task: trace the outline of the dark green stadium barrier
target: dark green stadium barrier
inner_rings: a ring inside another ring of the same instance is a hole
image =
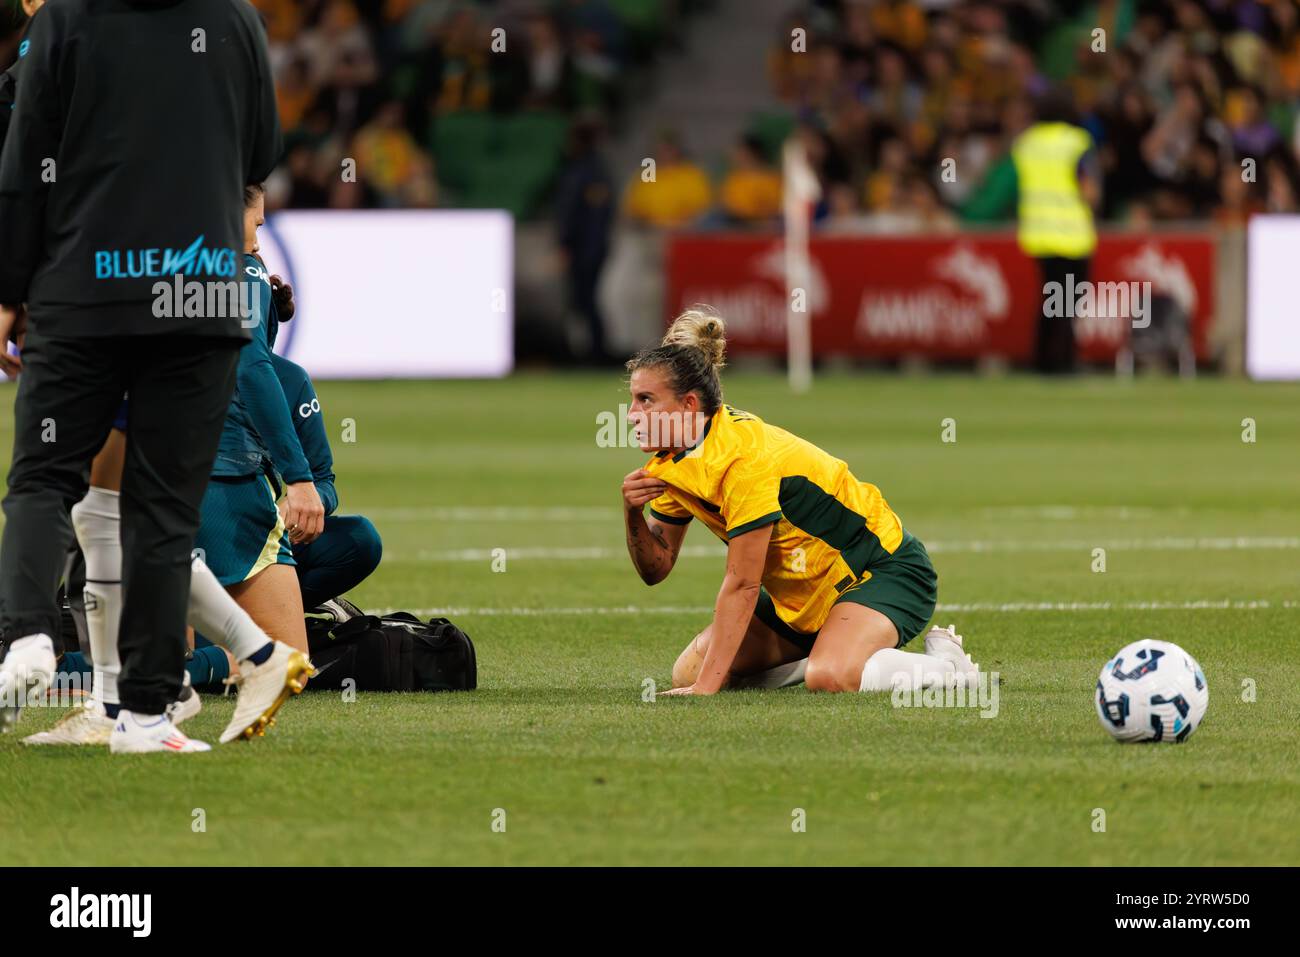
[[[450,193],[449,199],[454,205],[466,208],[505,208],[519,218],[527,218],[536,213],[558,173],[563,156],[568,120],[563,114],[548,112],[527,112],[510,115],[498,115],[482,112],[459,112],[437,117],[433,134],[433,149],[440,182]]]

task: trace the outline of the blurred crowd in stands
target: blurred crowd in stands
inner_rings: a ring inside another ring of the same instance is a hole
[[[576,116],[605,115],[618,111],[624,75],[666,38],[690,0],[556,0],[552,2],[467,2],[463,0],[252,0],[266,19],[287,151],[285,163],[268,187],[271,207],[425,207],[437,205],[482,205],[494,182],[509,186],[521,172],[530,189],[515,187],[504,204],[523,217],[536,213],[560,172],[567,126]],[[341,165],[354,158],[359,190],[340,176]],[[512,123],[524,114],[538,122]]]
[[[1300,194],[1297,111],[1300,106],[1300,4],[1294,0],[1103,0],[1086,4],[1040,0],[809,0],[794,8],[771,47],[767,79],[779,108],[737,120],[737,141],[727,157],[690,157],[685,131],[662,131],[655,150],[656,180],[644,183],[640,168],[616,175],[599,164],[601,136],[627,106],[627,75],[675,41],[693,6],[688,0],[571,0],[483,3],[405,0],[254,0],[267,19],[288,153],[271,187],[271,204],[298,207],[480,205],[495,198],[521,217],[574,215],[590,185],[614,196],[628,220],[654,226],[771,225],[781,217],[780,143],[792,133],[801,137],[823,185],[817,220],[824,230],[945,230],[1014,216],[1014,178],[1007,153],[1010,141],[1033,120],[1035,100],[1059,84],[1072,94],[1080,123],[1093,134],[1104,179],[1102,219],[1137,224],[1195,218],[1235,223],[1258,211],[1297,211]],[[346,188],[337,172],[345,156],[355,158],[361,189]]]
[[[1089,4],[816,0],[792,14],[770,51],[770,81],[787,110],[752,118],[714,192],[702,167],[680,162],[681,145],[667,143],[659,170],[661,185],[668,162],[671,197],[633,185],[629,214],[660,226],[725,220],[736,224],[769,222],[781,212],[775,145],[793,129],[803,138],[823,189],[816,219],[824,230],[945,231],[962,224],[1013,219],[1016,181],[1008,150],[1013,139],[1035,119],[1035,104],[1054,89],[1064,89],[1075,106],[1076,120],[1093,135],[1104,183],[1101,218],[1142,227],[1153,222],[1198,219],[1238,225],[1255,212],[1300,212],[1300,4],[1292,0],[1130,0]]]
[[[772,226],[781,216],[780,144],[793,133],[803,140],[823,187],[816,221],[825,230],[936,230],[1014,218],[1014,179],[1008,155],[1009,141],[1033,121],[1035,100],[1055,86],[1067,89],[1096,144],[1104,181],[1102,219],[1137,224],[1193,218],[1239,224],[1254,212],[1300,209],[1300,0],[795,0],[767,58],[773,109],[736,120],[735,144],[727,157],[691,156],[688,129],[658,133],[655,183],[643,183],[640,169],[612,172],[602,158],[602,138],[611,131],[648,139],[656,133],[619,126],[659,55],[681,44],[693,14],[712,5],[702,0],[251,0],[266,18],[287,150],[285,162],[267,186],[270,207],[505,206],[522,219],[552,217],[562,233],[611,218],[611,204],[632,222],[664,227],[703,225]],[[13,59],[17,31],[0,40],[0,62]],[[348,158],[355,160],[356,185],[339,173]]]
[[[881,218],[891,230],[910,223],[919,229],[1010,218],[1014,211],[1014,176],[1008,156],[1009,142],[1033,120],[1035,103],[1053,88],[1063,88],[1074,102],[1078,122],[1092,134],[1104,179],[1102,219],[1138,224],[1192,218],[1239,224],[1254,211],[1296,212],[1300,189],[1298,109],[1300,105],[1300,5],[1293,0],[1104,0],[1085,4],[1020,2],[939,2],[826,0],[809,4],[792,18],[770,57],[773,88],[807,127],[826,194],[822,215],[830,227]],[[808,31],[808,55],[791,52],[787,33],[798,27]]]

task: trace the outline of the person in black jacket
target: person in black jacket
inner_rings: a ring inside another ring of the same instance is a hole
[[[104,442],[125,391],[130,397],[121,499],[124,597],[121,624],[121,714],[110,741],[113,751],[206,751],[173,727],[164,708],[180,694],[190,560],[202,497],[233,388],[238,349],[250,336],[239,310],[159,308],[173,282],[211,289],[238,283],[243,234],[243,187],[267,177],[282,148],[264,31],[253,8],[240,0],[58,0],[35,13],[25,38],[12,118],[0,158],[0,342],[18,341],[21,355],[0,354],[0,367],[20,376],[0,561],[0,594],[8,653],[0,668],[0,723],[13,722],[22,703],[54,670],[50,635],[57,626],[56,586],[68,541],[67,510],[87,493],[86,467]],[[258,665],[276,672],[254,690],[269,703],[265,721],[311,669],[306,657],[275,645]]]
[[[594,364],[605,365],[618,361],[606,346],[605,321],[598,300],[598,283],[609,251],[614,208],[614,184],[600,150],[602,131],[599,121],[590,118],[577,121],[570,131],[569,157],[557,187],[556,216],[559,226],[559,239],[567,272],[570,306],[584,318],[589,334],[589,358]]]

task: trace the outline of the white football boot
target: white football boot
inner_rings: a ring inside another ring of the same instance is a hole
[[[22,741],[27,745],[62,745],[66,746],[89,745],[108,745],[115,721],[107,716],[102,705],[97,702],[88,702],[68,710],[49,730],[27,736]]]
[[[979,674],[979,667],[964,650],[962,636],[956,633],[955,626],[950,625],[946,628],[933,627],[925,636],[925,654],[943,659],[953,666],[957,682],[971,689],[977,685]]]
[[[10,645],[6,656],[0,664],[0,733],[10,733],[21,715],[22,707],[35,695],[50,687],[57,664],[51,638],[43,633],[17,639]]]
[[[166,714],[174,725],[179,725],[183,722],[195,716],[200,712],[202,707],[199,694],[193,690],[192,681],[187,670],[183,676],[183,683],[181,692],[178,698],[166,707]]]
[[[124,709],[119,712],[119,716],[111,734],[109,744],[112,753],[146,753],[151,752],[192,753],[210,751],[212,746],[188,737],[176,727],[166,715],[139,715]]]
[[[307,655],[280,641],[275,641],[272,653],[261,665],[253,665],[247,661],[240,662],[241,673],[229,682],[239,688],[235,711],[231,721],[218,740],[223,743],[265,735],[266,730],[274,725],[276,713],[291,695],[299,694],[306,686],[307,679],[315,673]]]

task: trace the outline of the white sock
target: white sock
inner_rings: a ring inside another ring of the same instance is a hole
[[[203,561],[196,557],[191,564],[192,574],[187,619],[191,627],[232,654],[237,661],[246,660],[272,640],[229,595]]]
[[[94,672],[93,700],[98,703],[119,704],[117,682],[121,667],[117,641],[122,607],[119,493],[93,486],[72,511],[74,527],[86,561],[86,615]],[[243,660],[266,645],[270,639],[234,601],[203,562],[196,558],[192,563],[187,623],[233,654],[237,660]]]
[[[119,492],[91,486],[84,498],[72,508],[71,514],[76,536],[85,558],[86,580],[84,591],[86,620],[93,670],[92,703],[119,705],[117,682],[121,667],[118,645],[118,635],[122,606],[122,588],[121,584],[122,552],[120,538]]]
[[[945,659],[920,653],[909,653],[896,648],[878,650],[864,665],[859,692],[893,691],[896,687],[906,690],[914,690],[931,687],[942,683],[955,673],[952,663]]]
[[[774,667],[752,675],[733,678],[729,683],[729,687],[739,689],[779,689],[799,684],[804,681],[807,663],[805,658]]]

